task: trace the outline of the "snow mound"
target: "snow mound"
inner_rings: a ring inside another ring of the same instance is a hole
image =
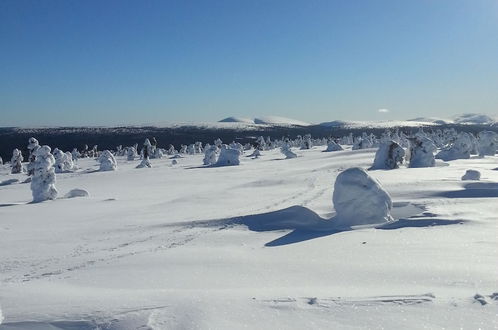
[[[390,222],[394,221],[390,213],[392,206],[392,201],[390,196],[383,188],[378,181],[371,177],[363,168],[354,167],[341,172],[338,176],[334,185],[333,202],[337,214],[334,220],[339,227],[349,227],[357,225],[377,224]]]
[[[467,170],[465,174],[462,176],[461,180],[480,180],[481,174],[479,171],[475,170],[469,170],[471,169]]]
[[[254,123],[258,124],[275,125],[291,125],[304,126],[308,126],[311,124],[306,122],[294,119],[276,116],[264,116],[262,117],[258,117],[254,119]]]
[[[463,114],[455,117],[454,122],[458,124],[478,124],[485,125],[492,124],[496,122],[496,120],[489,116],[484,114],[466,113],[468,114]]]
[[[89,195],[89,194],[86,190],[82,189],[80,189],[76,188],[71,190],[66,194],[65,194],[64,198],[68,198],[83,197],[88,197]]]
[[[254,124],[254,120],[247,118],[242,117],[238,117],[230,116],[232,117],[228,117],[221,120],[218,122],[236,123],[243,123]]]

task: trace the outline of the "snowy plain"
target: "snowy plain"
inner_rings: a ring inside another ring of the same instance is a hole
[[[29,184],[21,183],[27,176],[10,174],[8,166],[0,167],[0,309],[4,319],[0,329],[408,329],[498,329],[498,156],[444,162],[437,160],[437,167],[368,171],[390,194],[394,202],[393,217],[399,221],[383,227],[362,227],[344,231],[315,231],[305,225],[334,217],[332,197],[335,178],[341,171],[354,166],[369,168],[372,164],[376,149],[322,152],[326,147],[315,147],[310,150],[295,150],[298,158],[286,159],[278,150],[264,151],[259,159],[241,156],[241,166],[219,167],[202,167],[202,155],[184,156],[173,166],[169,157],[151,160],[153,168],[136,169],[137,162],[118,157],[118,171],[99,172],[95,159],[79,159],[79,171],[56,175],[60,199],[32,205]],[[481,181],[462,181],[461,177],[469,168],[481,171]],[[75,187],[89,191],[89,197],[62,198]]]

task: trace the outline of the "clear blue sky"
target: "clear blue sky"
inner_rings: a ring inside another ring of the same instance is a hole
[[[338,1],[248,0],[162,1],[88,0],[0,0],[0,126],[20,125],[100,125],[147,123],[173,121],[218,120],[230,115],[252,117],[262,115],[277,115],[315,122],[343,119],[404,119],[421,116],[445,117],[464,112],[498,114],[498,0],[344,0]],[[390,109],[385,113],[378,113],[381,108]]]

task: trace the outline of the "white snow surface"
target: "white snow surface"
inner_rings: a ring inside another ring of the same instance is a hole
[[[448,166],[409,168],[369,172],[391,196],[393,204],[391,215],[397,221],[376,227],[368,226],[342,231],[326,226],[336,215],[331,200],[335,179],[340,172],[351,167],[369,168],[374,158],[375,149],[323,153],[323,147],[313,147],[291,161],[283,160],[279,149],[267,151],[261,158],[240,157],[240,166],[222,167],[202,167],[203,154],[185,156],[179,164],[172,167],[167,157],[154,160],[154,167],[144,171],[135,170],[136,163],[119,156],[117,171],[99,172],[95,159],[79,159],[79,169],[74,172],[57,174],[57,187],[62,197],[76,186],[92,193],[86,198],[62,198],[41,203],[31,203],[31,193],[25,174],[11,174],[8,165],[0,166],[0,182],[17,179],[14,184],[0,185],[0,305],[4,319],[0,329],[304,329],[494,329],[498,328],[498,249],[496,212],[498,208],[498,156],[474,157],[446,162]],[[460,181],[462,174],[470,167],[481,172],[481,182]]]

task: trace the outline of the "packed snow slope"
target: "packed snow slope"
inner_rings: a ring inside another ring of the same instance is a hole
[[[392,197],[394,222],[381,226],[363,226],[334,231],[332,196],[335,179],[342,170],[355,166],[366,169],[372,165],[375,150],[323,152],[324,147],[309,150],[295,150],[297,158],[287,159],[278,151],[263,151],[258,160],[242,156],[240,166],[220,167],[202,167],[202,155],[186,156],[173,166],[170,159],[151,160],[153,168],[135,169],[139,162],[117,157],[117,171],[99,172],[96,159],[81,159],[77,172],[58,174],[56,186],[61,197],[76,188],[86,190],[90,195],[33,204],[29,184],[21,183],[26,175],[11,175],[7,166],[0,167],[0,314],[5,318],[0,329],[404,329],[498,329],[498,220],[498,156],[445,162],[437,160],[437,167],[427,168],[368,171]],[[468,168],[480,171],[482,181],[464,181],[460,179]]]

